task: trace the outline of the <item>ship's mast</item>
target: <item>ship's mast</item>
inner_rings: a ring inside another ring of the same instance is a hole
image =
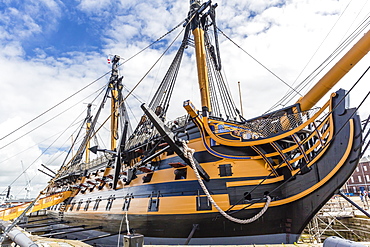
[[[189,19],[194,15],[194,16],[191,22],[192,34],[193,32],[196,54],[196,58],[198,75],[198,79],[201,96],[202,112],[203,116],[207,116],[211,110],[210,95],[207,64],[206,61],[206,54],[204,38],[204,30],[202,26],[202,21],[200,17],[199,10],[201,6],[200,0],[190,0],[190,8]],[[210,0],[207,4],[208,5],[210,4]]]
[[[118,77],[118,63],[120,59],[120,56],[116,55],[115,55],[112,61],[112,71],[110,79],[109,86],[111,90],[111,150],[115,150],[117,146],[118,134],[118,130],[119,100],[119,93],[120,81],[123,79]]]
[[[86,130],[86,134],[87,136],[90,132],[91,126],[91,117],[92,119],[91,112],[91,108],[92,104],[88,104],[87,109],[88,107],[87,112]],[[89,151],[90,145],[90,139],[89,139],[86,144],[85,155],[85,162],[87,165],[90,161],[90,149]]]

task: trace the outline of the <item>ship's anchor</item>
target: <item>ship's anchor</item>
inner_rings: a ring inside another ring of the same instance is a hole
[[[189,159],[198,180],[198,181],[204,192],[207,196],[209,200],[213,205],[220,213],[222,215],[229,220],[235,222],[235,223],[244,224],[252,223],[253,222],[262,216],[267,210],[269,206],[271,201],[271,197],[267,195],[266,196],[267,200],[264,206],[261,211],[254,216],[248,219],[240,219],[233,217],[229,215],[217,205],[217,204],[213,199],[210,194],[208,190],[200,176],[197,169],[196,168],[195,163],[193,158],[193,154],[195,150],[188,147],[185,141],[183,141],[183,146],[185,157]]]

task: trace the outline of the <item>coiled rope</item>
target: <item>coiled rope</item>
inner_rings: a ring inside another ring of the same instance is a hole
[[[203,181],[200,176],[193,158],[193,154],[195,150],[188,147],[185,141],[183,141],[183,146],[185,153],[185,157],[189,159],[191,163],[193,169],[195,173],[199,183],[205,194],[207,195],[208,199],[212,204],[219,212],[222,215],[229,220],[236,223],[243,224],[247,224],[253,222],[259,218],[265,213],[269,206],[271,201],[271,197],[267,195],[266,196],[267,200],[264,206],[261,211],[254,216],[248,219],[240,219],[233,217],[229,215],[223,210],[219,207],[213,199]]]

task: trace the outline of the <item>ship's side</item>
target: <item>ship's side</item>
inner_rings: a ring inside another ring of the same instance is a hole
[[[234,102],[222,75],[215,14],[216,3],[191,0],[190,10],[183,26],[183,39],[167,72],[150,102],[141,106],[144,113],[133,132],[130,125],[123,95],[123,76],[119,76],[119,55],[112,58],[112,72],[100,105],[93,116],[90,103],[84,123],[86,136],[75,140],[82,140],[74,156],[74,143],[59,171],[53,175],[48,185],[32,203],[0,211],[0,219],[9,220],[24,215],[27,210],[34,211],[47,208],[49,216],[60,219],[74,227],[83,225],[109,233],[139,233],[145,235],[145,244],[253,244],[294,243],[308,223],[320,209],[341,187],[348,180],[360,160],[362,140],[361,122],[355,108],[348,108],[348,94],[342,89],[335,91],[321,108],[313,108],[319,101],[370,49],[370,32],[364,35],[310,91],[293,105],[247,120],[241,115]],[[178,108],[181,102],[169,103],[184,52],[188,46],[194,46],[201,106],[198,111],[189,99],[182,104],[187,115],[167,122],[167,108],[174,103]],[[90,147],[90,142],[110,119],[110,149],[102,149],[97,146]],[[97,120],[109,100],[111,104],[110,115],[100,127]],[[103,154],[94,160],[90,160],[90,152]]]
[[[118,189],[113,191],[110,180],[106,180],[103,186],[98,182],[105,170],[88,170],[79,182],[80,191],[63,210],[63,218],[76,224],[87,223],[91,225],[103,226],[103,231],[115,233],[121,228],[126,230],[125,218],[128,217],[130,230],[144,234],[148,243],[183,244],[196,224],[191,244],[217,244],[290,243],[295,242],[303,229],[309,221],[325,202],[343,185],[357,165],[361,139],[359,121],[354,109],[345,109],[344,91],[339,91],[327,105],[328,112],[318,112],[300,125],[267,138],[251,139],[244,139],[231,128],[215,134],[236,143],[245,143],[240,147],[220,145],[193,124],[188,125],[186,138],[189,138],[189,147],[196,149],[194,156],[211,178],[206,185],[212,197],[220,207],[235,218],[246,219],[257,215],[266,203],[266,194],[273,198],[266,212],[254,222],[247,224],[235,223],[223,217],[211,204],[201,188],[191,168],[175,154],[170,151],[163,153],[156,161],[137,172],[137,177],[128,184],[120,179]],[[234,125],[216,120],[209,120],[217,125]],[[59,215],[59,206],[53,211]]]
[[[336,91],[321,108],[311,109],[330,88],[368,52],[370,45],[370,33],[366,34],[323,78],[308,94],[291,106],[248,120],[240,116],[222,79],[218,47],[214,48],[206,31],[212,24],[217,35],[213,10],[218,6],[211,4],[211,0],[201,5],[199,1],[192,2],[185,24],[184,40],[171,66],[175,71],[169,70],[148,107],[144,103],[141,107],[145,112],[133,133],[127,137],[127,127],[122,128],[120,139],[116,135],[118,131],[116,117],[124,102],[119,98],[122,78],[116,76],[117,66],[113,66],[110,84],[112,91],[112,140],[111,148],[105,161],[80,163],[81,159],[74,159],[55,179],[54,185],[49,188],[48,193],[52,194],[59,191],[72,189],[72,196],[63,203],[50,208],[50,213],[76,225],[102,226],[103,231],[114,233],[123,232],[136,232],[145,235],[147,244],[183,244],[191,237],[191,244],[245,244],[294,243],[304,228],[316,213],[347,180],[357,165],[361,149],[361,125],[355,109],[347,109],[347,95],[344,90]],[[198,82],[201,94],[201,111],[197,110],[189,100],[184,103],[188,116],[165,123],[172,85],[165,84],[175,80],[183,51],[188,46],[190,33],[193,35],[198,73]],[[222,91],[232,114],[221,114],[218,104],[221,100],[215,97]],[[221,81],[210,84],[216,78]],[[190,149],[194,149],[194,154],[190,155]],[[217,92],[216,84],[221,85]],[[87,142],[80,149],[86,148]]]

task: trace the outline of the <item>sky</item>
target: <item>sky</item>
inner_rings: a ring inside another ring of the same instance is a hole
[[[135,123],[141,116],[140,103],[149,102],[175,53],[175,48],[169,50],[145,78],[140,81],[182,29],[182,25],[153,46],[136,55],[140,51],[186,19],[190,1],[180,0],[154,0],[150,1],[138,0],[127,1],[123,0],[0,0],[0,194],[10,185],[12,196],[19,198],[25,197],[27,192],[25,188],[29,181],[31,197],[37,195],[46,185],[49,177],[37,170],[47,171],[40,164],[44,164],[56,172],[63,161],[67,151],[73,140],[78,138],[76,132],[86,114],[87,103],[93,102],[94,109],[99,103],[95,98],[109,78],[110,65],[106,60],[113,55],[121,55],[120,75],[124,76],[123,82],[128,91],[141,82],[127,102],[130,114]],[[238,106],[239,102],[237,87],[240,80],[244,118],[248,119],[266,112],[290,89],[284,83],[294,86],[303,80],[328,57],[343,40],[370,14],[370,2],[363,0],[258,0],[218,0],[216,12],[218,27],[239,46],[243,51],[220,34],[220,45],[224,76]],[[199,96],[193,47],[188,47],[179,76],[179,88],[174,90],[173,103],[168,115],[169,119],[186,114],[182,106],[183,101],[190,99],[200,109]],[[341,87],[348,90],[370,64],[370,59],[368,54],[330,92]],[[368,83],[370,76],[366,76],[351,93],[351,106],[357,106],[369,90]],[[370,104],[367,100],[358,112],[364,120],[370,113]],[[95,141],[104,146],[104,134]],[[297,101],[298,97],[288,104]]]

